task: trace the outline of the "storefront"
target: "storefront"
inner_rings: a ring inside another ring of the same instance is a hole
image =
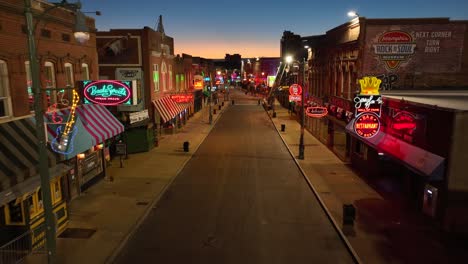
[[[183,107],[179,105],[173,100],[168,96],[152,101],[155,108],[155,122],[159,128],[159,135],[166,134],[171,134],[176,133],[177,129],[181,127],[188,115]]]
[[[328,109],[328,113],[327,117],[329,121],[328,125],[329,135],[328,146],[341,160],[345,161],[349,161],[350,143],[350,139],[349,135],[347,135],[345,127],[354,116],[354,107],[351,101],[344,98],[339,97],[335,96],[331,96],[327,105]]]
[[[37,137],[35,133],[36,129],[34,118],[26,118],[0,124],[0,165],[2,169],[0,175],[0,214],[0,244],[4,244],[9,241],[28,231],[32,231],[32,238],[29,244],[21,245],[27,250],[38,247],[44,244],[45,233],[43,224],[45,220],[40,178],[38,167]],[[50,187],[52,198],[53,211],[57,220],[57,234],[61,233],[65,228],[68,222],[67,203],[64,194],[64,189],[67,172],[72,168],[65,163],[61,163],[59,155],[49,149],[47,153],[49,167]]]
[[[64,193],[66,200],[71,200],[80,195],[80,193],[101,178],[105,177],[107,163],[110,159],[109,148],[114,138],[124,132],[124,127],[104,106],[96,104],[89,104],[76,107],[74,127],[70,136],[70,144],[67,151],[60,152],[62,161],[70,168],[67,172],[64,182],[66,192]],[[55,143],[58,135],[57,130],[64,125],[51,122],[52,117],[49,112],[46,116],[48,138],[52,147]],[[63,109],[55,112],[55,115],[67,120],[70,114],[70,109]]]

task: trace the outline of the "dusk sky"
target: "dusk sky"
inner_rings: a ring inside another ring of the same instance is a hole
[[[363,0],[359,1],[347,0],[304,1],[278,0],[271,1],[261,0],[240,0],[234,1],[212,0],[82,0],[82,11],[101,11],[102,15],[98,16],[88,14],[96,19],[96,26],[99,31],[106,31],[110,29],[127,28],[139,29],[147,26],[155,29],[159,15],[163,15],[163,24],[167,35],[174,38],[175,54],[185,53],[206,58],[224,58],[226,53],[232,54],[238,53],[244,57],[279,57],[280,41],[283,31],[288,30],[303,36],[322,34],[331,29],[350,20],[346,13],[350,10],[354,10],[366,18],[405,18],[428,17],[448,17],[454,20],[468,20],[468,0],[394,0],[390,1],[374,0]]]

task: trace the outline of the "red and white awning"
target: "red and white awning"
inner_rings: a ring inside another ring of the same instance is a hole
[[[184,109],[183,107],[179,105],[175,102],[169,97],[167,96],[153,101],[153,104],[160,115],[164,123],[172,119],[177,115],[181,113]]]

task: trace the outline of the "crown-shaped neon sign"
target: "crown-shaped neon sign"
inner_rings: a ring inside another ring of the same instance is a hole
[[[379,88],[382,81],[379,79],[375,77],[364,77],[361,79],[359,79],[359,82],[361,87],[360,91],[360,95],[379,95]]]

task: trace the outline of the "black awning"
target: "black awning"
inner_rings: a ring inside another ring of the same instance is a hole
[[[0,124],[0,191],[6,190],[38,174],[38,139],[37,139],[35,123],[33,118],[25,118]],[[49,150],[49,147],[47,153],[48,154],[49,168],[56,166],[58,155]]]

